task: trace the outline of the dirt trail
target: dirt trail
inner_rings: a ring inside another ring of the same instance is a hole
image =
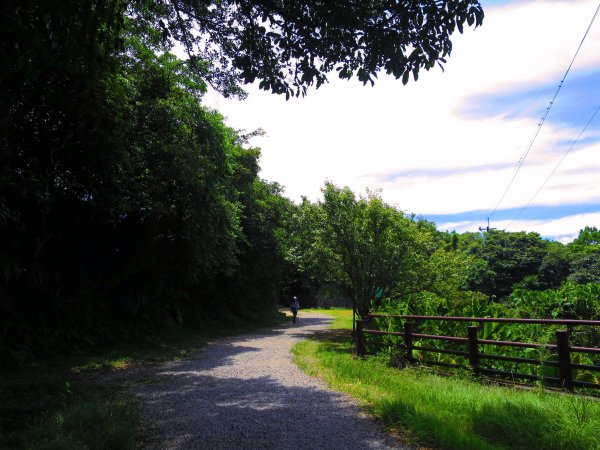
[[[353,400],[342,394],[328,389],[322,381],[306,375],[293,364],[289,350],[295,343],[327,328],[331,318],[316,314],[302,313],[296,325],[288,324],[273,329],[219,340],[205,347],[189,360],[172,363],[154,369],[150,375],[151,384],[135,387],[135,393],[142,401],[144,418],[149,425],[150,433],[146,449],[328,449],[396,449],[404,448],[391,437],[384,434],[381,428],[374,420],[362,413]]]

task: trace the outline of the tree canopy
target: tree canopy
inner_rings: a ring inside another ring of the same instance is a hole
[[[347,188],[340,188],[328,182],[323,189],[324,200],[321,206],[324,213],[324,235],[326,244],[339,258],[341,271],[354,299],[357,312],[362,316],[368,314],[373,299],[377,290],[389,290],[401,276],[414,239],[411,233],[410,222],[401,212],[383,202],[376,193],[370,193],[367,197],[357,199],[352,191]]]
[[[481,25],[484,14],[477,0],[424,0],[416,1],[384,0],[325,2],[312,0],[300,2],[286,0],[241,2],[228,0],[217,2],[208,2],[193,0],[172,0],[166,1],[132,0],[129,4],[131,15],[148,21],[149,25],[156,27],[171,44],[177,42],[183,45],[191,62],[211,85],[224,94],[240,94],[239,83],[251,83],[258,79],[260,88],[288,96],[304,94],[308,86],[315,84],[318,88],[326,81],[328,72],[337,71],[340,78],[356,77],[364,83],[373,83],[379,72],[383,70],[406,83],[412,73],[416,81],[420,68],[430,69],[437,63],[443,63],[452,50],[451,35],[457,28],[462,34],[464,25]]]
[[[312,0],[300,2],[286,0],[242,2],[227,0],[217,2],[192,0],[112,0],[82,4],[76,1],[28,3],[9,1],[4,3],[2,16],[16,18],[17,24],[27,22],[35,27],[45,28],[49,34],[53,52],[82,45],[96,38],[106,53],[119,45],[120,31],[126,22],[133,22],[137,34],[143,33],[152,40],[154,49],[169,51],[181,46],[187,54],[189,64],[202,79],[224,95],[244,96],[241,85],[258,81],[261,89],[288,96],[305,94],[310,85],[320,86],[327,81],[327,74],[335,70],[340,78],[356,77],[364,83],[373,83],[381,70],[407,83],[411,74],[416,81],[420,68],[431,69],[436,63],[442,65],[452,50],[451,35],[457,30],[462,33],[464,26],[480,26],[484,16],[483,9],[477,0],[393,0],[324,2]],[[17,41],[16,51],[22,51],[21,42]],[[67,45],[64,36],[69,36],[73,42]]]
[[[468,251],[486,262],[492,276],[487,277],[491,284],[476,286],[483,291],[491,295],[495,295],[500,298],[506,297],[512,291],[513,285],[529,275],[537,274],[542,263],[543,258],[546,252],[547,241],[545,241],[536,233],[517,232],[513,233],[500,230],[492,230],[479,239],[472,241]]]
[[[227,127],[219,113],[202,108],[199,99],[204,81],[171,53],[158,51],[163,37],[136,30],[139,25],[126,15],[123,2],[63,2],[3,3],[4,38],[1,44],[6,56],[0,78],[3,87],[0,162],[3,168],[0,190],[0,352],[40,351],[52,346],[70,346],[74,349],[138,334],[149,340],[162,328],[212,317],[256,317],[278,301],[284,270],[265,270],[265,266],[284,267],[274,235],[288,202],[280,196],[281,187],[258,178],[260,150],[248,146],[243,135]]]
[[[356,312],[362,316],[367,315],[378,290],[380,297],[390,294],[392,290],[409,290],[422,280],[423,269],[418,268],[430,254],[429,233],[435,229],[422,221],[416,221],[394,207],[385,203],[377,192],[367,192],[367,196],[358,196],[347,187],[341,188],[328,181],[323,188],[323,200],[313,204],[306,199],[299,206],[282,239],[286,259],[315,281],[316,286],[331,282],[343,284],[351,298]]]

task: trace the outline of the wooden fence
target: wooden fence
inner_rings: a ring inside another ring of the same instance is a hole
[[[357,321],[356,348],[357,355],[361,356],[365,355],[365,335],[389,335],[402,337],[406,360],[413,363],[418,362],[413,353],[417,350],[424,353],[440,353],[461,356],[468,360],[468,366],[428,360],[426,363],[458,368],[468,368],[476,375],[488,375],[513,380],[541,381],[569,389],[574,387],[593,388],[600,388],[600,384],[592,382],[576,380],[573,376],[574,371],[590,371],[600,379],[600,363],[597,359],[593,365],[573,363],[571,356],[575,353],[585,353],[591,355],[600,355],[600,348],[575,346],[570,344],[570,335],[576,327],[600,327],[600,321],[594,320],[530,319],[504,318],[488,318],[370,314],[367,318]],[[566,330],[555,330],[555,344],[504,341],[479,338],[479,332],[485,322],[520,324],[534,324],[567,326]],[[474,323],[478,325],[467,325],[466,336],[449,336],[417,333],[414,325],[425,321],[439,321]],[[517,348],[545,349],[558,355],[556,360],[544,360],[514,356],[485,353],[480,349],[481,345],[488,345]],[[502,370],[485,367],[484,360],[494,360],[528,365],[558,367],[558,377],[553,377]],[[403,331],[388,331],[366,328],[373,323],[375,318],[404,320]],[[425,345],[415,345],[417,341],[432,340],[454,343],[454,348],[441,348]]]

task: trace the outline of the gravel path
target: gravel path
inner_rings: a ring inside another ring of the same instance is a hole
[[[142,413],[150,428],[150,437],[146,444],[147,449],[328,449],[396,449],[404,448],[391,437],[384,434],[376,422],[364,414],[350,398],[327,388],[323,382],[300,371],[291,360],[290,349],[297,342],[327,328],[331,318],[316,314],[302,313],[296,325],[289,324],[270,330],[219,340],[205,347],[190,360],[167,364],[156,369],[150,374],[153,383],[137,387],[135,392],[143,402]]]

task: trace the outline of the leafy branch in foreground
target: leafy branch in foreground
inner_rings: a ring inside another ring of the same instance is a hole
[[[260,80],[259,88],[288,97],[303,95],[313,83],[317,88],[327,81],[327,74],[336,70],[340,78],[347,79],[355,76],[363,83],[373,83],[379,72],[384,71],[407,84],[411,73],[416,81],[420,68],[431,69],[437,63],[441,67],[452,50],[451,35],[457,30],[462,33],[465,25],[481,26],[484,14],[478,0],[429,0],[411,1],[385,0],[326,2],[312,0],[299,2],[287,0],[241,2],[233,0],[206,2],[194,0],[133,0],[128,3],[129,14],[139,20],[145,20],[172,45],[182,44],[191,63],[213,87],[225,95],[243,95],[240,85]]]

